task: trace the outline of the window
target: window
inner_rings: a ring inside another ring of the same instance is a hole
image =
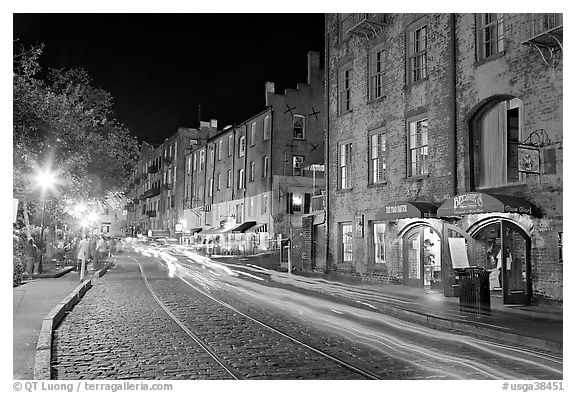
[[[477,162],[474,166],[475,183],[477,187],[488,187],[499,186],[524,181],[524,175],[519,172],[518,158],[518,143],[524,139],[522,127],[522,103],[518,98],[505,101],[501,101],[480,112],[474,128],[474,158]]]
[[[221,188],[221,175],[219,172],[217,175],[216,189],[219,191]]]
[[[253,161],[250,162],[249,177],[249,181],[252,182],[254,181],[255,166],[255,162]]]
[[[383,264],[386,262],[385,243],[385,223],[373,223],[373,231],[374,237],[373,241],[374,247],[374,262],[377,264]]]
[[[174,162],[176,162],[177,158],[177,141],[175,141],[174,144]]]
[[[352,223],[341,223],[340,226],[340,263],[351,263],[353,259],[353,248],[352,244],[353,238]]]
[[[340,70],[339,75],[339,104],[340,114],[344,114],[352,109],[351,104],[351,84],[352,70],[351,66],[346,66]]]
[[[479,59],[484,59],[489,57],[504,50],[504,38],[503,13],[484,13],[478,15],[479,28],[478,29],[478,48],[479,52],[478,55]]]
[[[346,143],[339,146],[340,153],[339,156],[339,183],[340,189],[347,189],[351,188],[351,173],[352,151],[352,143]]]
[[[563,263],[563,232],[558,232],[558,254],[559,262],[562,263]]]
[[[378,50],[370,54],[370,99],[373,100],[382,97],[384,94],[384,60],[385,50]]]
[[[239,224],[243,222],[243,204],[241,203],[236,205],[236,223]]]
[[[262,161],[262,177],[264,178],[268,177],[269,160],[268,156],[263,156]]]
[[[231,170],[227,170],[227,188],[231,188],[232,184],[232,174]]]
[[[301,213],[303,212],[303,208],[304,200],[303,194],[297,193],[293,193],[292,195],[291,202],[292,206],[291,209],[291,213]]]
[[[220,139],[218,143],[218,150],[217,157],[218,161],[221,161],[222,159],[223,143],[223,139]]]
[[[205,157],[205,150],[201,150],[199,156],[199,171],[203,171],[204,167]]]
[[[195,152],[193,155],[193,171],[196,172],[197,168],[197,156]]]
[[[250,145],[253,146],[255,145],[256,133],[256,122],[254,122],[251,124]]]
[[[248,216],[250,217],[254,215],[254,201],[255,197],[250,197],[248,203],[249,203],[248,210]]]
[[[213,186],[214,180],[212,177],[210,180],[209,178],[208,189],[208,196],[213,196]]]
[[[408,65],[408,72],[410,83],[414,83],[427,78],[427,28],[425,24],[409,32]]]
[[[239,139],[239,153],[238,157],[244,157],[245,153],[246,144],[245,140],[245,136],[241,136]]]
[[[191,161],[191,156],[188,156],[187,163],[187,174],[190,174],[191,172],[191,165],[192,159]]]
[[[294,115],[293,118],[293,139],[299,139],[304,140],[305,138],[305,117],[302,115]]]
[[[424,175],[428,173],[429,160],[428,147],[428,120],[425,118],[415,121],[409,122],[409,171],[408,175],[409,177]]]
[[[261,204],[261,214],[265,214],[267,211],[268,199],[268,195],[266,194],[262,194],[261,199],[262,197]]]
[[[385,182],[385,175],[386,165],[384,156],[386,151],[386,138],[384,133],[379,132],[371,135],[370,144],[370,163],[371,179],[371,183],[376,184]]]
[[[293,156],[293,176],[302,176],[303,172],[302,167],[303,167],[304,157],[302,156],[295,156],[297,155]]]
[[[234,139],[233,134],[230,134],[228,138],[228,155],[229,157],[232,156],[233,152],[234,144]]]
[[[238,180],[237,189],[241,189],[244,188],[244,169],[239,169],[238,172]]]
[[[264,119],[263,139],[264,140],[268,140],[270,136],[271,132],[271,119],[270,115],[266,115]]]
[[[213,165],[215,161],[215,148],[214,146],[210,146],[209,149],[209,161],[211,165]]]

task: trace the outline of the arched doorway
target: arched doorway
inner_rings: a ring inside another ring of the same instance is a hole
[[[436,290],[443,291],[443,280],[441,260],[442,260],[442,243],[440,233],[432,227],[427,225],[417,225],[406,232],[403,237],[403,273],[405,285],[425,287]]]
[[[473,245],[473,259],[470,263],[490,271],[490,289],[494,292],[501,291],[504,304],[516,305],[525,305],[530,304],[532,296],[531,269],[531,240],[528,234],[519,226],[513,222],[503,219],[492,219],[479,224],[471,231],[471,235],[474,240]]]

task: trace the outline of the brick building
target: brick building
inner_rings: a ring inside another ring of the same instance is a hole
[[[129,192],[130,203],[126,206],[127,214],[126,227],[129,234],[146,236],[150,233],[155,236],[176,236],[177,226],[184,217],[184,191],[185,155],[193,145],[197,143],[205,133],[200,130],[188,128],[179,128],[177,132],[170,136],[160,146],[153,146],[145,142],[142,144],[139,159],[135,169],[132,173]]]
[[[308,83],[299,83],[295,89],[286,89],[283,94],[276,93],[272,82],[267,82],[265,86],[265,109],[247,120],[221,130],[210,128],[207,138],[192,149],[186,158],[187,173],[184,182],[187,209],[184,214],[187,226],[184,230],[191,234],[197,233],[196,238],[212,240],[233,251],[253,251],[257,249],[268,249],[276,239],[287,237],[301,226],[303,216],[312,210],[314,197],[324,189],[323,172],[316,173],[307,169],[310,165],[323,163],[323,111],[324,73],[320,66],[320,55],[315,52],[308,52]]]
[[[327,256],[324,268],[345,275],[425,287],[454,297],[459,289],[454,267],[481,266],[490,272],[490,289],[507,304],[562,303],[562,88],[562,14],[330,14],[326,16],[327,120],[326,139],[327,191]]]

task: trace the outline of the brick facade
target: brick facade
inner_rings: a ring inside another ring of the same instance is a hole
[[[326,18],[326,55],[327,73],[326,92],[328,111],[326,139],[328,210],[328,250],[326,268],[342,274],[358,276],[370,280],[406,283],[406,248],[402,239],[422,225],[442,238],[443,223],[450,221],[465,231],[474,231],[495,219],[513,222],[530,237],[531,245],[532,289],[534,302],[562,302],[562,266],[558,259],[558,233],[562,231],[562,60],[553,67],[545,64],[537,50],[526,44],[529,14],[504,14],[501,25],[504,49],[484,60],[479,54],[484,47],[478,41],[481,17],[474,14],[330,14]],[[540,155],[540,173],[522,176],[519,181],[495,187],[480,187],[478,183],[477,145],[479,116],[496,103],[513,99],[520,102],[520,142],[536,149]],[[375,235],[372,229],[383,206],[399,201],[426,201],[439,206],[451,197],[472,191],[513,196],[531,203],[533,215],[507,214],[476,217],[477,223],[467,216],[455,221],[423,217],[405,220],[388,220],[386,224],[386,263],[374,263]],[[410,122],[427,118],[428,134],[427,146],[428,172],[415,177],[410,173],[409,138]],[[386,134],[385,183],[370,184],[370,134],[380,129]],[[410,54],[412,38],[425,25],[426,76],[415,82]],[[339,183],[339,145],[352,142],[351,187],[343,190]],[[376,51],[385,68],[382,78],[383,94],[377,99],[371,95]],[[341,223],[352,223],[352,261],[343,262]],[[342,112],[343,72],[350,68],[349,79],[351,111]],[[373,34],[362,30],[362,19],[372,18]]]

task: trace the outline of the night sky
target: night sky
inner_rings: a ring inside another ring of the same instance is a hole
[[[161,143],[181,127],[198,127],[198,105],[201,104],[201,120],[217,119],[220,129],[227,125],[241,123],[265,108],[265,81],[274,82],[277,94],[287,88],[295,88],[298,82],[307,82],[307,52],[311,50],[320,51],[323,63],[324,27],[324,14],[189,14],[13,14],[13,34],[15,49],[23,44],[26,49],[33,44],[46,44],[40,62],[43,69],[83,67],[93,79],[93,84],[109,92],[114,98],[114,112],[117,119],[128,127],[140,141]]]

